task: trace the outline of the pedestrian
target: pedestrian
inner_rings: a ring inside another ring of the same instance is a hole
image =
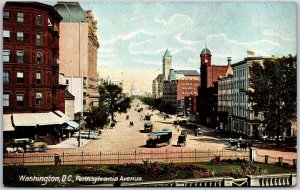
[[[240,136],[239,141],[241,144],[242,140],[242,137]]]

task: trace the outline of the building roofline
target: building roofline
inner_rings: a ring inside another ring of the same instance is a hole
[[[19,6],[23,8],[24,7],[27,5],[28,7],[33,8],[32,5],[37,7],[40,8],[41,8],[41,7],[46,9],[55,14],[56,15],[52,15],[55,17],[60,21],[64,18],[55,10],[53,6],[38,2],[33,2],[29,1],[25,2],[17,1],[19,2],[9,1],[5,3],[4,7],[7,6],[11,5],[12,6]]]

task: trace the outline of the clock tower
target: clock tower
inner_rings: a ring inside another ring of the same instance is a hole
[[[211,57],[212,57],[211,53],[209,49],[205,47],[205,49],[203,49],[200,55],[200,59],[201,63],[200,71],[201,75],[200,74],[201,79],[200,77],[201,83],[201,87],[206,88],[207,88],[207,84],[208,68],[211,67]]]

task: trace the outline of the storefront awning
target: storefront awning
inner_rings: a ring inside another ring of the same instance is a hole
[[[52,112],[47,112],[45,113],[23,113],[13,114],[13,121],[15,126],[32,126],[41,125],[39,126],[48,125],[58,125],[64,123],[65,120],[57,116],[57,115]]]
[[[19,127],[21,126],[25,127],[34,126],[40,125],[38,126],[53,125],[61,125],[61,127],[67,126],[66,127],[66,129],[72,130],[76,130],[79,128],[79,124],[73,121],[67,116],[63,113],[59,111],[55,111],[57,112],[36,113],[19,113],[7,114],[3,114],[3,131],[15,131],[15,127]]]
[[[79,124],[75,122],[70,120],[67,120],[63,123],[66,123],[68,126],[66,129],[72,130],[70,129],[73,128],[73,130],[77,130],[79,128]]]
[[[13,127],[12,120],[12,115],[10,114],[3,114],[3,131],[15,131],[15,128]]]

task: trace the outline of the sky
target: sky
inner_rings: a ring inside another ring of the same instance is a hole
[[[212,64],[223,65],[227,64],[226,58],[230,56],[233,63],[239,61],[248,56],[247,50],[255,51],[257,55],[270,55],[281,56],[291,54],[296,54],[297,49],[296,30],[297,25],[296,18],[296,4],[284,2],[196,2],[187,3],[183,2],[171,3],[147,2],[133,2],[127,3],[111,2],[80,2],[84,10],[92,9],[98,22],[98,29],[97,33],[100,44],[98,52],[98,70],[101,77],[105,78],[109,77],[118,80],[126,80],[125,88],[129,89],[133,82],[143,91],[151,92],[152,81],[162,70],[162,56],[167,48],[172,56],[172,68],[177,69],[191,69],[199,71],[200,63],[199,56],[206,43],[212,54]],[[134,77],[138,72],[140,77]]]

